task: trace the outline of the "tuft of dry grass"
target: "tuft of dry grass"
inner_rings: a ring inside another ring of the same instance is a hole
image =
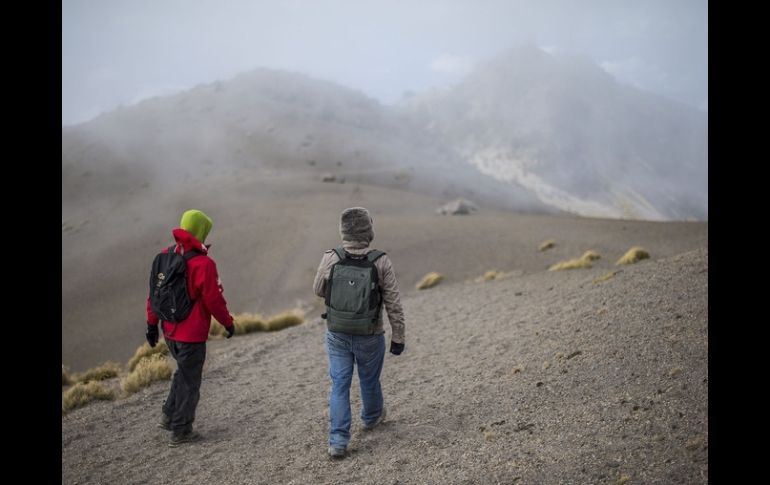
[[[542,252],[552,248],[555,247],[556,243],[554,240],[550,239],[543,241],[540,245],[538,249]]]
[[[560,262],[553,265],[547,270],[552,271],[573,269],[590,268],[592,267],[591,262],[600,258],[600,255],[596,252],[592,250],[588,250],[579,258]]]
[[[111,400],[115,398],[114,392],[108,389],[98,382],[94,381],[88,382],[78,382],[64,393],[62,397],[62,412],[65,413],[73,409],[79,408],[94,400]]]
[[[72,379],[77,382],[99,381],[119,376],[121,369],[121,365],[113,362],[107,362],[99,366],[88,370],[82,373],[74,375]]]
[[[271,316],[265,324],[265,331],[275,331],[302,324],[304,321],[304,314],[301,310],[295,309],[296,310],[287,311]]]
[[[154,348],[150,347],[146,342],[136,350],[134,354],[128,362],[127,366],[129,372],[132,372],[143,358],[157,354],[164,355],[164,356],[169,354],[169,350],[164,340],[160,340]]]
[[[264,331],[266,322],[262,316],[258,314],[243,313],[235,317],[234,322],[236,326],[235,335],[241,335],[259,331]],[[222,332],[226,333],[223,327]]]
[[[73,384],[73,379],[72,379],[64,365],[62,365],[62,386],[64,386]]]
[[[644,259],[646,259],[650,257],[649,253],[643,248],[638,246],[635,246],[628,250],[615,264],[618,265],[632,264]]]
[[[421,290],[431,288],[437,285],[442,281],[444,277],[440,274],[436,272],[430,272],[423,277],[416,285],[416,289]]]
[[[242,335],[254,332],[263,331],[275,331],[302,324],[304,321],[304,312],[298,309],[295,309],[279,313],[268,318],[265,318],[258,314],[248,313],[244,313],[234,316],[235,335]],[[213,322],[210,328],[209,334],[216,336],[226,336],[226,330],[217,322]]]
[[[595,284],[601,283],[609,280],[613,278],[617,272],[618,271],[610,271],[612,272],[606,273],[607,274],[601,276],[594,279],[593,279],[592,283]]]
[[[491,271],[486,271],[483,275],[479,277],[474,280],[476,282],[484,282],[502,278],[507,275],[503,272],[493,270],[489,270]]]
[[[134,369],[121,383],[121,387],[128,393],[134,393],[154,382],[170,379],[172,374],[172,368],[165,356],[159,353],[144,357],[138,361]]]

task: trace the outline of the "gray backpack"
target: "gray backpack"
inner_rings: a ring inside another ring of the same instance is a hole
[[[326,313],[321,316],[327,320],[327,326],[330,331],[358,335],[370,335],[374,334],[379,316],[382,299],[378,272],[374,262],[386,253],[374,249],[365,255],[352,255],[340,247],[334,249],[341,260],[332,265],[325,295]]]

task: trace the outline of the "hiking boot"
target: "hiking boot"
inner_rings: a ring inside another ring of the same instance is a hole
[[[363,430],[368,431],[372,430],[378,426],[385,420],[386,416],[386,408],[384,405],[380,416],[371,424],[364,424],[363,426]]]
[[[165,430],[170,431],[172,430],[171,425],[170,427],[171,418],[169,417],[164,413],[162,413],[160,421],[157,423],[157,427]]]
[[[200,434],[194,431],[187,431],[189,432],[177,433],[173,434],[169,443],[169,447],[176,447],[182,444],[197,441],[201,438]]]
[[[330,446],[328,449],[328,453],[332,459],[341,459],[345,457],[346,455],[346,448],[339,448]]]

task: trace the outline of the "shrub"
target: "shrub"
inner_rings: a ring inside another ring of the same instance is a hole
[[[597,252],[588,249],[580,258],[560,262],[549,267],[549,271],[565,270],[569,269],[590,268],[592,267],[591,261],[601,258]]]
[[[548,239],[540,244],[539,248],[538,248],[540,252],[553,248],[556,244],[554,240],[550,239]]]
[[[99,381],[119,376],[121,370],[121,366],[119,364],[112,362],[106,362],[100,366],[88,370],[72,377],[73,380],[78,382]]]
[[[165,356],[159,353],[144,357],[139,360],[134,369],[128,376],[124,378],[121,384],[124,391],[128,393],[134,393],[154,382],[171,379],[172,369]]]
[[[416,289],[421,290],[431,288],[437,285],[442,281],[444,277],[440,274],[436,272],[430,272],[423,277],[416,285]]]
[[[115,397],[114,392],[108,389],[98,382],[94,381],[88,382],[78,382],[64,393],[62,397],[62,412],[65,413],[73,409],[79,408],[94,400],[111,400]]]
[[[618,265],[632,264],[637,262],[643,259],[646,259],[650,257],[649,253],[641,247],[635,246],[628,250],[615,264]]]
[[[146,342],[136,350],[134,354],[128,362],[128,371],[131,372],[135,369],[136,365],[144,358],[157,354],[164,355],[168,355],[169,351],[167,345],[164,340],[160,340],[154,348],[149,346]]]

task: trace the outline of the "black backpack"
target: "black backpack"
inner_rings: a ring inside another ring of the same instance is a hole
[[[374,333],[378,321],[382,298],[378,272],[374,262],[386,253],[378,250],[372,250],[366,255],[352,255],[340,247],[336,247],[335,251],[341,260],[332,265],[325,295],[326,312],[321,316],[327,320],[327,326],[330,331],[359,335],[370,335]]]
[[[180,322],[187,318],[192,308],[194,301],[190,298],[187,288],[187,261],[194,257],[203,254],[197,251],[191,250],[182,255],[174,252],[175,246],[170,246],[167,253],[159,253],[155,258],[152,264],[149,284],[151,309],[160,320],[175,323]]]

